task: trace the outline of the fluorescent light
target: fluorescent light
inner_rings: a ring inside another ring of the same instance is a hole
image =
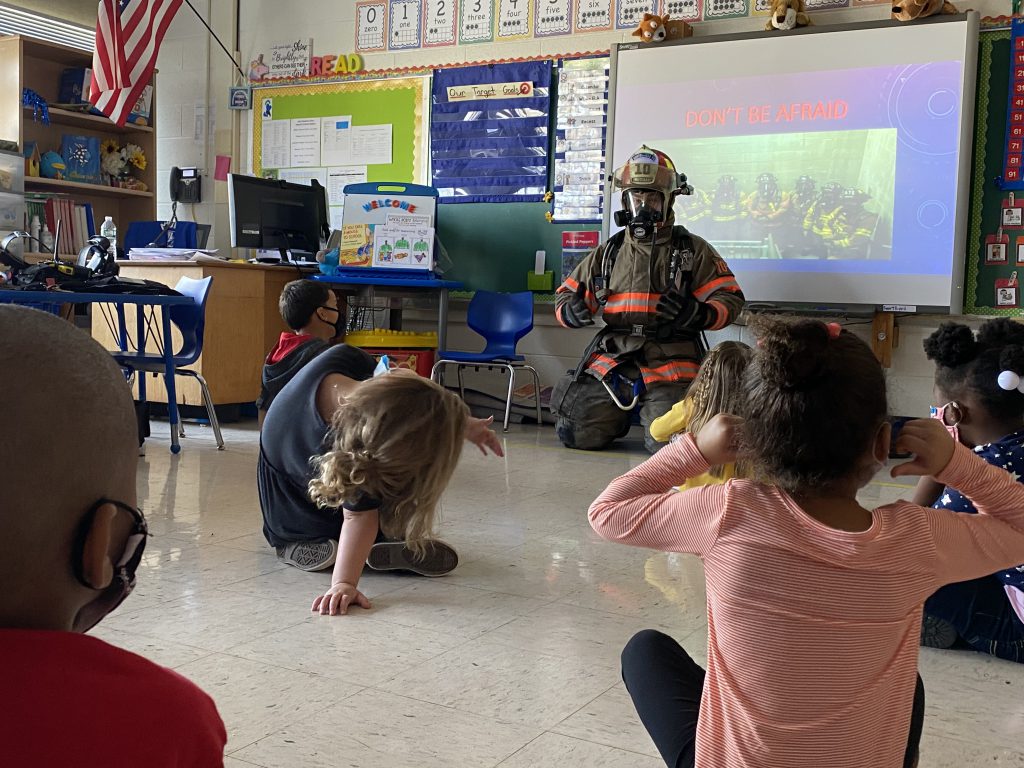
[[[0,3],[0,33],[4,34],[19,35],[62,44],[85,51],[92,52],[95,46],[95,29],[81,26],[47,16]]]

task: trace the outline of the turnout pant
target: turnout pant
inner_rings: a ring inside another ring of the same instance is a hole
[[[556,416],[556,434],[566,447],[584,450],[604,450],[615,440],[626,435],[632,423],[633,412],[619,409],[600,380],[583,372],[574,383],[568,374],[557,384],[552,396],[552,409]],[[663,415],[686,394],[690,382],[657,384],[640,394],[639,413],[644,432],[645,447],[651,454],[662,446],[650,437],[650,422]],[[619,395],[626,403],[633,398]]]
[[[640,718],[669,768],[694,768],[696,733],[705,672],[673,638],[650,628],[634,635],[623,650],[621,658],[623,680]],[[903,765],[907,768],[915,767],[924,718],[924,686],[919,675],[915,690],[908,743]]]

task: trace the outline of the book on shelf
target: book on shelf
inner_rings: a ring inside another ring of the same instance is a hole
[[[57,221],[61,222],[61,234],[57,255],[74,256],[87,246],[89,238],[96,234],[93,210],[91,203],[79,203],[66,195],[48,194],[26,195],[26,216],[25,229],[28,230],[33,216],[37,216],[55,238]]]

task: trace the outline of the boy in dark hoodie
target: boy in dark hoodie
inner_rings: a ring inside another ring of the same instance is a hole
[[[286,284],[279,299],[279,308],[283,319],[291,331],[282,333],[277,344],[269,354],[263,367],[261,393],[257,403],[260,425],[274,398],[302,367],[330,346],[330,341],[344,332],[344,319],[338,306],[336,296],[323,284],[312,280],[300,279]]]

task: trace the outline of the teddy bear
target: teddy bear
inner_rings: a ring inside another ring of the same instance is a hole
[[[645,13],[639,25],[632,35],[639,37],[642,43],[659,43],[669,40],[680,39],[692,36],[694,28],[686,22],[678,20],[670,20],[669,14],[659,16],[655,14]]]
[[[960,11],[947,0],[894,0],[892,7],[892,19],[904,22],[939,14],[956,14]]]
[[[769,19],[765,25],[765,30],[790,30],[797,27],[808,26],[814,24],[807,14],[804,0],[773,0]]]

